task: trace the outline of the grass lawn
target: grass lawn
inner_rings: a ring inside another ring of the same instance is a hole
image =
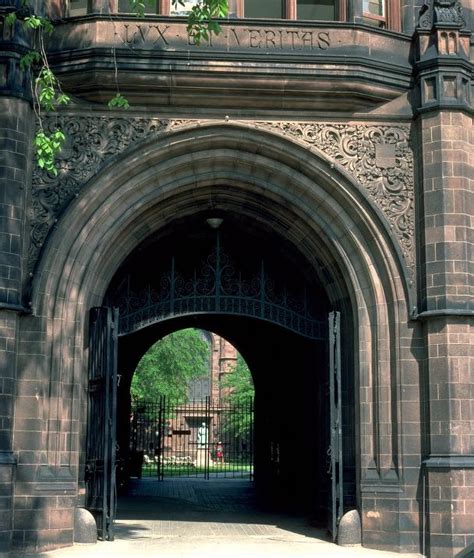
[[[213,464],[210,464],[209,468],[203,467],[195,467],[187,465],[166,465],[162,467],[162,472],[165,477],[174,476],[189,476],[191,477],[204,475],[208,470],[210,476],[220,473],[223,473],[234,476],[247,476],[251,474],[253,468],[250,464],[232,463],[217,463]],[[157,475],[157,463],[151,463],[149,464],[144,464],[142,468],[142,474],[144,477],[155,476]]]

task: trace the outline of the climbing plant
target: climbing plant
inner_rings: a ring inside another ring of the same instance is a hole
[[[67,105],[70,101],[70,97],[62,91],[60,82],[50,67],[45,44],[47,37],[54,33],[55,26],[53,21],[46,17],[35,14],[32,6],[28,0],[21,0],[20,9],[14,9],[5,15],[5,25],[13,27],[18,23],[22,25],[25,30],[32,34],[32,49],[20,58],[20,70],[30,73],[30,79],[33,104],[38,124],[37,131],[34,138],[34,147],[38,166],[53,175],[57,175],[56,158],[62,148],[66,139],[64,132],[58,127],[48,135],[43,126],[43,114],[53,112],[59,105]],[[220,34],[220,26],[216,18],[221,18],[226,16],[228,12],[228,0],[198,0],[189,13],[187,29],[189,36],[193,38],[195,44],[199,45],[202,40],[207,40],[211,34]],[[129,109],[130,103],[117,88],[116,94],[108,103],[108,108],[121,109]],[[128,0],[131,12],[140,18],[145,15],[146,5],[151,0]],[[184,0],[172,0],[174,5],[184,5]]]

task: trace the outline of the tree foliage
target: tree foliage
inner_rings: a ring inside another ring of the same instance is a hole
[[[136,369],[132,380],[131,389],[132,398],[137,401],[150,400],[157,400],[161,395],[176,401],[185,402],[187,398],[188,384],[190,379],[206,376],[209,372],[210,348],[201,331],[196,329],[184,329],[171,334],[154,344],[141,359]]]
[[[251,373],[243,357],[238,352],[237,359],[237,363],[233,371],[223,378],[222,385],[226,394],[224,397],[224,402],[241,409],[250,409],[255,391]],[[224,422],[222,426],[224,435],[231,436],[238,440],[247,444],[251,441],[253,419],[250,412],[241,412],[238,416],[238,420],[232,420],[228,423]]]
[[[232,373],[226,374],[222,381],[222,387],[226,394],[224,398],[226,402],[237,405],[243,405],[249,402],[254,396],[255,391],[251,373],[243,357],[238,352],[237,361]]]

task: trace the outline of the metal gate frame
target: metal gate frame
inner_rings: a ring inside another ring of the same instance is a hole
[[[116,507],[116,465],[115,461],[116,441],[117,385],[117,338],[119,318],[118,308],[98,307],[90,310],[89,363],[89,395],[86,456],[86,506],[93,514],[96,519],[99,537],[110,542],[114,540],[114,523]],[[342,422],[341,367],[340,312],[330,312],[329,317],[329,376],[330,398],[330,446],[329,450],[331,463],[331,524],[332,538],[336,542],[338,526],[343,514],[343,467]],[[164,438],[164,432],[160,431],[160,445]],[[163,478],[161,467],[157,470],[159,477]]]
[[[86,506],[96,519],[99,539],[114,541],[114,523],[116,508],[116,426],[117,404],[117,344],[118,310],[105,307],[94,307],[90,312],[89,345],[89,357],[88,412],[85,479],[86,483]]]
[[[169,476],[210,479],[214,477],[233,478],[253,478],[253,422],[254,410],[253,399],[237,404],[230,403],[212,404],[209,395],[201,400],[182,402],[171,401],[164,397],[156,401],[138,401],[132,404],[130,431],[130,459],[132,476],[157,477],[160,481]]]
[[[337,538],[338,526],[344,512],[343,507],[343,454],[342,431],[342,408],[341,363],[340,324],[340,312],[336,311],[329,314],[329,375],[330,397],[330,452],[331,465],[330,469],[331,473],[331,507],[332,517],[331,530],[334,543]]]

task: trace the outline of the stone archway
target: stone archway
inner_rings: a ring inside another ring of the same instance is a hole
[[[43,382],[57,390],[44,404],[43,419],[50,424],[44,444],[43,479],[70,479],[72,489],[77,482],[79,445],[83,431],[83,394],[87,354],[85,350],[88,308],[101,304],[111,278],[126,255],[151,233],[173,219],[182,218],[208,206],[210,200],[220,208],[242,212],[267,225],[294,244],[323,276],[331,304],[351,307],[353,317],[354,351],[352,360],[359,398],[358,413],[359,492],[363,484],[373,501],[378,490],[369,486],[384,486],[383,493],[398,494],[400,440],[398,395],[400,350],[404,334],[399,324],[407,321],[408,286],[401,251],[382,214],[353,179],[314,150],[275,134],[241,125],[225,124],[188,127],[165,136],[148,140],[128,152],[125,157],[107,164],[67,209],[48,240],[35,277],[32,304],[35,317],[25,322],[25,330],[40,322],[44,330]],[[64,417],[53,425],[49,419],[59,416]]]

